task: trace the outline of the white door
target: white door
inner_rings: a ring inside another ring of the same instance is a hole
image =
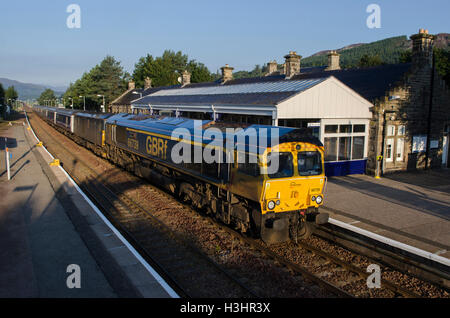
[[[404,152],[404,140],[403,138],[399,138],[397,139],[396,152],[396,161],[402,161],[404,160],[403,156]]]
[[[389,138],[387,139],[386,140],[386,149],[385,154],[386,162],[392,162],[393,160],[394,141],[394,139],[393,138]]]

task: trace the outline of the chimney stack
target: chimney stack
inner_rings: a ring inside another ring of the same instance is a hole
[[[418,34],[415,34],[410,37],[413,43],[412,54],[412,64],[418,66],[422,66],[428,64],[430,67],[432,64],[433,44],[434,36],[428,33],[428,30],[420,29]]]
[[[132,80],[128,82],[128,90],[132,90],[135,89],[135,82]]]
[[[152,80],[148,77],[145,78],[144,89],[148,89],[152,87],[151,84],[152,84]]]
[[[331,50],[328,54],[328,65],[325,71],[340,70],[340,55],[335,50]]]
[[[186,69],[182,74],[182,81],[181,83],[183,88],[186,84],[187,85],[191,83],[191,75]]]
[[[233,72],[234,68],[229,66],[227,63],[225,66],[221,67],[222,73],[222,80],[223,84],[225,82],[233,79],[232,70]]]
[[[285,66],[286,64],[285,73],[287,79],[291,78],[295,75],[299,74],[300,72],[300,62],[301,56],[297,55],[298,54],[294,51],[290,51],[289,54],[284,56],[285,60]]]
[[[278,65],[276,61],[275,60],[267,63],[268,71],[266,75],[271,75],[277,72],[277,69]]]

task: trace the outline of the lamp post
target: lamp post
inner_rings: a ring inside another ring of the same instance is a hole
[[[105,96],[100,94],[97,94],[98,97],[102,97],[103,99],[103,105],[101,106],[102,110],[102,112],[105,112]]]
[[[68,99],[71,99],[71,107],[73,110],[73,98],[72,97],[68,97]]]
[[[86,110],[85,107],[85,96],[79,96],[79,98],[83,97],[83,103],[84,107],[83,105],[84,112]]]

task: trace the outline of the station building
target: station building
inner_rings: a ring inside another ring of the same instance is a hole
[[[375,173],[377,157],[382,156],[381,167],[383,173],[398,171],[422,169],[432,167],[449,167],[450,109],[450,94],[449,87],[437,72],[433,55],[433,44],[435,36],[429,34],[427,30],[420,29],[418,34],[411,35],[412,45],[412,55],[411,62],[391,65],[383,65],[374,67],[357,69],[340,69],[339,62],[339,54],[332,51],[328,56],[328,66],[313,68],[313,71],[305,72],[296,75],[294,79],[310,79],[319,78],[327,74],[335,77],[373,104],[369,136],[369,146],[367,166],[367,173]]]
[[[378,157],[382,156],[381,167],[383,173],[402,170],[410,170],[448,165],[450,122],[450,96],[448,87],[433,67],[433,35],[422,29],[412,37],[412,61],[408,63],[385,65],[367,68],[341,69],[339,62],[339,55],[335,50],[328,53],[328,64],[321,67],[301,68],[301,57],[292,51],[285,56],[284,69],[278,71],[276,61],[269,62],[266,76],[254,78],[233,79],[233,68],[228,65],[222,66],[222,79],[207,83],[190,83],[190,73],[183,72],[180,85],[155,88],[147,87],[139,92],[132,87],[115,101],[129,103],[121,109],[116,106],[116,112],[138,112],[203,119],[212,119],[236,123],[263,124],[296,127],[309,127],[325,146],[326,173],[330,176],[375,172]]]

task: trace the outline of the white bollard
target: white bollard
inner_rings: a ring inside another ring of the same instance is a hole
[[[5,147],[6,161],[7,177],[9,181],[10,179],[10,169],[9,154],[9,150],[7,146],[7,137],[5,137]]]

